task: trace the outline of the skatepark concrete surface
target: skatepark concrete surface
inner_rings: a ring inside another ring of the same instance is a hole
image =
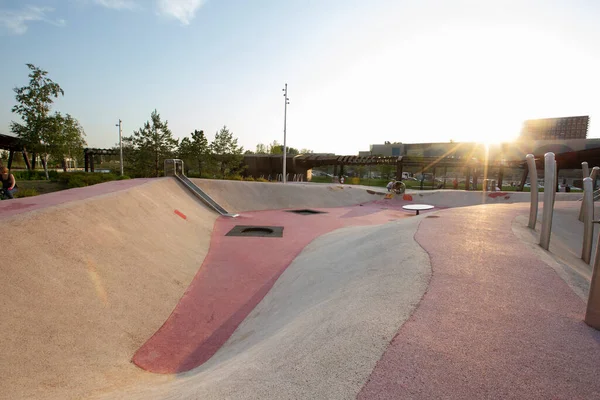
[[[36,201],[36,211],[7,215],[1,208],[2,248],[8,252],[1,264],[2,280],[0,319],[1,384],[0,399],[35,398],[82,398],[95,391],[138,381],[144,375],[130,364],[131,356],[166,319],[191,281],[208,250],[210,238],[216,215],[201,206],[172,179],[150,180],[132,180],[123,191],[120,184],[111,183],[73,190],[84,196],[78,201],[71,190],[53,193],[51,206],[44,208],[37,207],[49,195],[0,202],[0,206],[15,210],[26,199],[29,205]],[[184,213],[187,219],[179,217],[174,210]],[[66,199],[63,204],[59,200],[61,193]]]
[[[582,322],[591,268],[576,261],[582,228],[576,220],[581,193],[558,193],[550,252],[535,247],[540,233],[526,229],[529,194],[452,191],[412,192],[386,200],[384,189],[342,185],[287,184],[207,180],[192,180],[228,211],[241,213],[239,218],[218,217],[172,178],[112,182],[34,197],[0,202],[0,228],[3,233],[3,248],[12,248],[13,258],[0,264],[3,279],[0,314],[1,399],[70,399],[93,398],[153,399],[408,398],[600,398],[600,382],[596,378],[600,356],[600,334]],[[225,234],[235,225],[281,225],[284,237],[230,237]],[[436,208],[417,216],[400,208],[413,203],[432,204]],[[300,215],[285,211],[291,208],[311,208],[324,214]]]
[[[421,218],[409,218],[381,226],[344,228],[325,235],[310,243],[285,271],[270,291],[248,316],[229,339],[209,361],[195,370],[179,375],[168,384],[155,388],[141,386],[123,392],[110,394],[106,398],[152,399],[199,398],[212,399],[235,398],[305,398],[320,399],[355,398],[400,325],[406,321],[424,293],[430,276],[428,256],[412,239]]]

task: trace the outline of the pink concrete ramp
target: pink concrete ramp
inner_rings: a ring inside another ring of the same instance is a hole
[[[150,179],[133,179],[129,180],[113,181],[82,188],[78,188],[50,193],[45,195],[22,198],[4,201],[0,201],[0,218],[5,218],[22,213],[64,204],[75,201],[83,200],[98,196],[117,192],[135,187],[150,182]]]
[[[83,399],[98,391],[142,381],[147,374],[131,364],[131,356],[168,317],[196,273],[207,252],[215,215],[190,195],[172,178],[113,182],[34,197],[0,202],[0,230],[2,234],[2,248],[9,251],[0,263],[1,286],[0,297],[0,399]]]
[[[600,333],[583,324],[584,303],[553,270],[544,263],[511,233],[511,222],[520,211],[514,207],[495,205],[448,210],[438,214],[439,218],[424,220],[416,236],[417,240],[430,255],[433,272],[429,288],[415,313],[401,328],[359,395],[361,399],[435,399],[439,398],[464,399],[496,398],[511,399],[600,399]]]
[[[246,213],[235,219],[219,218],[215,223],[210,251],[198,273],[168,320],[136,353],[132,360],[140,367],[151,372],[170,374],[187,371],[200,365],[213,356],[246,317],[263,298],[278,278],[304,247],[314,239],[332,230],[347,226],[381,224],[413,215],[402,211],[399,207],[401,203],[385,203],[385,208],[380,202],[355,206],[325,209],[326,213],[306,216],[283,211],[262,211]],[[282,226],[284,234],[282,238],[256,237],[234,237],[224,236],[236,225]]]

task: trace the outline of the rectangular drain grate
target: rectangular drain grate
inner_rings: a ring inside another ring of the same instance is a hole
[[[253,226],[237,225],[229,231],[226,236],[253,237],[283,237],[283,226]]]

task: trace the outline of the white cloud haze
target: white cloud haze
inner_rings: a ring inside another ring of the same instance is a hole
[[[49,19],[46,14],[53,12],[54,8],[45,7],[28,6],[18,11],[0,10],[0,27],[10,34],[21,35],[27,32],[29,23],[40,21],[48,23],[57,26],[65,26],[65,20],[61,19]]]
[[[177,19],[184,25],[189,25],[193,18],[194,18],[197,11],[205,2],[204,0],[157,0],[157,6],[160,14]]]
[[[139,7],[135,0],[93,0],[94,3],[104,7],[119,10],[123,9],[130,10],[135,9]]]
[[[54,12],[54,8],[28,5],[20,10],[4,10],[0,9],[0,30],[12,35],[21,35],[26,33],[30,23],[39,21],[58,26],[64,26],[67,22],[63,19],[50,19],[47,14]],[[206,0],[156,0],[156,7],[158,14],[170,18],[180,21],[182,25],[189,25],[194,18],[197,12],[204,4]],[[75,0],[76,2],[87,3],[91,3],[103,7],[116,10],[139,10],[143,8],[140,0]]]

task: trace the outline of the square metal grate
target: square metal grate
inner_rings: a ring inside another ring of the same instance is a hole
[[[309,209],[298,209],[296,210],[285,210],[288,212],[295,213],[301,215],[308,215],[323,214],[328,212],[315,210]]]
[[[283,237],[283,226],[255,226],[237,225],[229,231],[226,236],[253,237]]]

